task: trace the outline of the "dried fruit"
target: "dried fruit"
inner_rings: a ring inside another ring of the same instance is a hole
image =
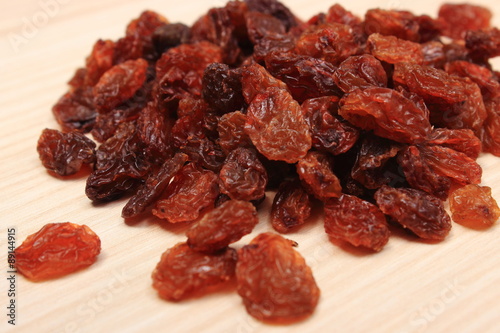
[[[245,235],[250,233],[257,224],[258,220],[256,209],[250,202],[235,200],[230,200],[225,202],[206,214],[189,229],[186,233],[187,239],[187,243],[193,250],[208,253],[213,253],[226,247],[230,244],[239,240]]]
[[[468,227],[477,228],[484,228],[492,226],[500,217],[500,209],[496,201],[491,195],[491,188],[486,186],[481,186],[474,184],[469,184],[457,189],[450,194],[450,208],[453,221]]]
[[[193,250],[185,243],[178,243],[177,245],[163,253],[160,260],[152,274],[153,286],[157,291],[160,297],[166,300],[173,301],[180,301],[200,293],[209,292],[211,288],[218,287],[229,281],[234,277],[237,257],[235,249],[227,248],[217,253],[211,254],[205,254]]]
[[[93,264],[96,260],[101,248],[101,243],[99,238],[89,227],[68,222],[62,223],[48,223],[37,232],[28,236],[24,242],[15,249],[16,265],[16,270],[32,281],[40,281],[60,277],[77,271]]]
[[[252,150],[240,147],[232,151],[228,156],[219,174],[220,180],[220,188],[221,192],[227,194],[231,199],[250,201],[260,199],[265,196],[265,191],[267,183],[267,171],[257,157],[256,153]]]
[[[311,137],[300,106],[291,96],[286,90],[275,87],[271,87],[254,97],[248,108],[247,119],[245,126],[245,131],[261,154],[272,160],[281,160],[290,163],[296,162],[305,155],[311,147]]]
[[[212,171],[200,168],[194,162],[186,165],[178,172],[167,186],[152,212],[156,216],[166,220],[171,223],[188,222],[198,219],[202,210],[213,206],[219,193],[218,182],[218,176]]]
[[[443,240],[448,234],[451,228],[451,221],[449,215],[445,210],[442,202],[434,196],[418,190],[410,188],[394,188],[384,185],[375,194],[375,200],[381,211],[392,218],[404,227],[407,228],[421,238],[432,240]]]
[[[44,167],[53,172],[62,176],[66,176],[74,174],[79,171],[83,164],[89,164],[95,162],[95,150],[96,144],[84,135],[75,131],[64,133],[55,130],[45,129],[42,133],[38,141],[37,148],[38,153]]]
[[[301,255],[293,249],[292,242],[276,234],[268,233],[263,233],[254,238],[250,243],[239,250],[236,269],[237,289],[249,314],[259,320],[270,322],[287,322],[300,320],[309,315],[313,312],[319,299],[320,292],[310,269]]]
[[[340,196],[342,189],[339,180],[333,171],[333,163],[330,157],[326,154],[313,151],[309,151],[306,156],[297,163],[297,172],[306,189],[308,190],[317,198],[324,201],[330,198]]]
[[[271,211],[271,224],[275,230],[281,233],[286,233],[293,229],[293,228],[304,224],[311,214],[312,204],[310,196],[297,179],[283,181],[277,191],[273,200]]]
[[[471,4],[443,4],[439,9],[438,16],[440,20],[445,22],[443,33],[443,35],[456,39],[463,39],[467,31],[481,30],[489,27],[490,21],[492,15],[490,11],[483,7]]]
[[[325,216],[324,225],[326,233],[331,237],[345,241],[355,246],[362,246],[375,251],[381,251],[389,239],[390,233],[385,216],[379,208],[373,204],[351,195],[344,194],[339,198],[329,199],[325,204]]]

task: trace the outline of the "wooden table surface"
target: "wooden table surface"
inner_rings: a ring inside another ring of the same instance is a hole
[[[290,326],[271,326],[260,323],[247,314],[238,295],[234,291],[215,294],[204,298],[177,303],[162,302],[152,288],[150,275],[162,252],[184,238],[185,226],[166,225],[152,219],[126,226],[120,215],[124,200],[94,207],[84,194],[85,178],[56,179],[48,174],[40,163],[34,146],[43,128],[58,128],[50,108],[66,90],[66,83],[77,67],[81,66],[97,38],[116,39],[123,35],[126,24],[144,9],[152,9],[175,21],[191,24],[210,7],[225,5],[223,0],[156,1],[110,0],[23,0],[9,2],[2,0],[0,7],[0,155],[0,217],[0,260],[3,272],[0,276],[0,331],[17,332],[235,332],[245,333],[268,332],[500,332],[500,225],[484,231],[474,231],[455,224],[446,241],[432,245],[403,235],[394,235],[382,253],[370,254],[332,244],[324,233],[321,218],[288,237],[300,243],[298,249],[312,268],[322,293],[318,308],[309,320]],[[65,221],[87,224],[102,238],[102,253],[94,266],[76,274],[52,281],[31,283],[18,274],[16,278],[16,327],[7,324],[6,307],[9,301],[7,297],[7,228],[15,227],[17,244],[47,223]],[[358,14],[375,7],[404,9],[436,16],[438,1],[367,1],[339,1],[342,5]],[[483,184],[493,188],[493,195],[500,200],[500,159],[486,153],[478,159],[484,170]],[[334,4],[325,0],[284,0],[300,18],[306,19]],[[261,221],[256,230],[234,245],[239,248],[259,232],[271,230],[268,223],[269,196],[261,211]],[[495,26],[500,26],[500,1],[478,1],[493,10]]]

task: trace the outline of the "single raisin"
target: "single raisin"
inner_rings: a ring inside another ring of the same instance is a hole
[[[320,292],[309,267],[302,256],[292,248],[292,242],[276,234],[268,233],[263,233],[254,238],[250,243],[239,250],[236,269],[237,289],[249,314],[255,318],[267,322],[287,322],[300,320],[312,314],[319,300]]]
[[[177,245],[163,253],[160,260],[152,274],[153,288],[156,289],[160,297],[169,301],[180,301],[200,293],[208,292],[211,288],[220,286],[229,281],[234,277],[237,257],[236,251],[231,248],[227,248],[215,254],[205,254],[193,250],[185,243],[178,243]]]
[[[339,180],[333,171],[333,163],[329,155],[320,152],[310,151],[303,159],[299,160],[296,166],[297,168],[297,172],[306,189],[308,190],[317,198],[324,201],[333,197],[340,197],[342,189]]]
[[[62,223],[51,223],[47,224],[37,232],[28,236],[24,242],[15,249],[16,265],[16,270],[32,281],[38,281],[56,278],[69,274],[89,266],[95,262],[101,249],[101,243],[99,238],[89,227],[68,222]]]
[[[312,202],[310,196],[304,188],[298,179],[290,179],[282,182],[277,191],[273,200],[271,211],[271,224],[275,230],[281,233],[286,233],[293,229],[293,228],[304,224],[311,214],[312,206]]]
[[[496,201],[491,195],[491,188],[486,186],[481,186],[474,184],[469,184],[457,189],[450,194],[450,208],[453,221],[462,225],[478,229],[492,226],[500,217],[500,209]]]
[[[219,206],[206,214],[198,221],[186,232],[187,238],[187,244],[194,250],[202,252],[213,253],[226,247],[230,244],[239,240],[245,235],[250,233],[258,223],[257,210],[250,202],[237,200],[230,200],[223,203]]]

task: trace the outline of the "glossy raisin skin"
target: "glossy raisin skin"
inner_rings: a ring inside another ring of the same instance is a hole
[[[231,152],[226,159],[219,175],[220,179],[220,186],[221,192],[226,194],[233,199],[249,201],[260,199],[264,196],[268,178],[266,170],[262,163],[259,160],[256,153],[252,150],[240,147]]]
[[[65,133],[49,129],[45,129],[42,133],[37,144],[37,150],[41,161],[45,168],[61,176],[66,176],[74,174],[79,171],[83,164],[92,164],[95,160],[95,150],[96,144],[81,133],[76,131]]]
[[[312,202],[309,194],[303,187],[300,181],[296,179],[282,181],[274,197],[271,209],[271,223],[273,228],[280,233],[286,233],[292,230],[296,227],[304,224],[311,214],[312,206]]]
[[[293,98],[286,90],[273,87],[260,94],[256,95],[250,104],[247,113],[247,120],[245,124],[245,131],[249,136],[252,142],[261,154],[271,160],[281,160],[290,163],[296,162],[305,155],[311,147],[312,143],[311,136],[299,104]]]
[[[331,237],[345,241],[355,246],[361,246],[379,252],[385,246],[389,239],[390,233],[385,216],[379,208],[373,204],[351,195],[344,194],[339,198],[331,199],[326,202],[324,208],[325,212],[324,225],[326,233]]]
[[[423,109],[413,101],[407,98],[400,93],[394,90],[386,88],[373,87],[362,90],[359,89],[349,93],[341,99],[340,104],[339,114],[354,125],[367,130],[372,130],[376,135],[404,143],[420,142],[425,140],[428,136],[431,130],[427,110]]]
[[[48,223],[37,232],[28,236],[24,242],[15,249],[16,263],[16,270],[32,281],[41,281],[60,277],[77,271],[91,265],[96,261],[101,249],[101,243],[99,238],[89,227],[68,222],[62,223]]]
[[[258,223],[256,207],[249,202],[237,200],[229,200],[207,213],[186,232],[187,239],[187,243],[193,250],[208,253],[213,253],[226,247],[230,244],[239,240],[245,235],[250,233]]]
[[[447,236],[451,228],[451,220],[448,214],[445,210],[442,202],[434,196],[419,190],[408,188],[392,188],[386,185],[378,189],[374,197],[378,206],[383,213],[389,216],[404,227],[410,230],[419,237],[423,239],[441,241]]]
[[[357,88],[365,88],[373,86],[386,87],[388,80],[387,75],[380,61],[371,55],[365,53],[364,55],[352,56],[343,61],[335,72],[334,79],[339,88],[344,92],[348,92],[356,89]]]
[[[145,211],[147,207],[155,202],[161,195],[171,180],[179,171],[188,159],[186,154],[178,153],[172,158],[164,162],[158,170],[150,174],[146,181],[137,191],[124,207],[122,211],[122,217],[127,218],[134,217]]]
[[[228,248],[214,254],[205,254],[193,250],[185,243],[179,243],[175,246],[163,253],[160,260],[152,274],[153,284],[153,288],[157,290],[159,296],[164,299],[170,301],[180,301],[190,297],[199,293],[208,292],[207,288],[220,286],[234,278],[237,256],[236,252],[233,248]]]
[[[219,135],[217,142],[222,149],[226,155],[235,149],[239,147],[244,147],[248,148],[253,147],[253,145],[250,139],[246,133],[245,134],[244,128],[246,121],[246,115],[239,111],[235,111],[227,113],[220,117],[217,126],[218,135]]]
[[[454,39],[464,39],[466,32],[484,29],[489,27],[492,14],[488,9],[480,6],[465,3],[463,4],[443,4],[439,9],[438,18],[445,22],[445,28],[443,34]]]
[[[158,217],[166,220],[171,223],[188,222],[198,219],[202,210],[213,206],[219,193],[218,180],[218,176],[213,172],[209,170],[203,169],[193,163],[186,165],[179,170],[164,191],[160,198],[156,202],[153,214]]]
[[[333,163],[331,158],[326,154],[313,151],[309,151],[307,155],[296,164],[298,174],[305,188],[318,199],[323,201],[333,197],[339,197],[341,194],[342,188],[339,180],[333,171]]]
[[[450,194],[450,208],[453,221],[462,225],[476,229],[482,229],[490,227],[500,218],[500,209],[496,201],[491,195],[491,187],[470,184],[457,189]]]
[[[298,321],[312,314],[319,299],[320,292],[309,267],[302,256],[294,250],[290,241],[276,234],[268,233],[263,233],[254,238],[250,243],[238,251],[238,260],[236,268],[237,290],[242,299],[248,313],[258,320],[277,323],[282,322]]]

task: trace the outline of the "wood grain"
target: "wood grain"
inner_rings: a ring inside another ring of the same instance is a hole
[[[235,292],[225,292],[177,304],[161,301],[151,287],[150,275],[162,252],[184,238],[185,226],[166,226],[153,219],[126,225],[120,216],[124,200],[101,206],[93,206],[84,194],[85,178],[56,179],[47,174],[39,162],[35,146],[42,128],[58,128],[50,112],[51,107],[66,89],[66,82],[77,67],[82,65],[94,42],[99,38],[118,39],[123,33],[127,23],[145,9],[158,11],[174,22],[178,21],[190,24],[210,7],[224,5],[224,0],[157,1],[107,0],[77,1],[63,0],[23,0],[14,2],[2,2],[0,13],[0,107],[1,113],[0,130],[1,238],[0,259],[2,270],[6,271],[7,228],[15,226],[18,244],[46,223],[68,221],[89,225],[102,239],[103,250],[96,265],[77,274],[53,281],[32,283],[17,275],[17,326],[12,327],[6,323],[7,287],[6,278],[0,279],[1,311],[0,331],[17,332],[239,332],[243,333],[272,332],[498,332],[500,315],[500,229],[498,225],[486,231],[474,231],[455,224],[449,237],[442,243],[430,244],[396,233],[381,254],[370,254],[330,243],[324,233],[320,217],[289,237],[300,244],[298,249],[310,264],[322,292],[320,303],[314,315],[304,322],[290,326],[271,326],[262,324],[249,317]],[[435,16],[439,4],[435,1],[366,1],[339,1],[348,9],[360,14],[373,7],[406,9]],[[494,196],[500,200],[500,159],[487,154],[478,159],[484,170],[483,184],[492,187]],[[325,0],[284,0],[299,17],[306,19],[333,4]],[[260,232],[270,230],[267,213],[270,203],[269,197],[260,214],[261,221],[256,230],[234,246],[239,247]],[[500,26],[500,2],[493,0],[476,2],[492,8],[495,26]],[[34,31],[30,31],[25,22],[37,23]],[[56,3],[51,11],[41,4]],[[22,42],[13,40],[15,35],[23,37]]]

